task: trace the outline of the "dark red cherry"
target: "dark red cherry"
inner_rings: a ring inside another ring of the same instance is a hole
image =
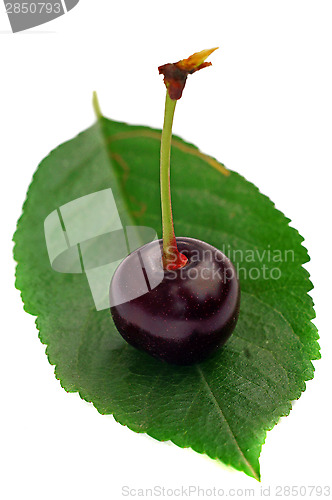
[[[226,342],[235,328],[239,313],[240,295],[239,284],[233,264],[223,253],[205,242],[190,238],[181,237],[176,239],[178,250],[189,259],[183,268],[167,271],[162,266],[162,240],[151,242],[128,255],[118,267],[113,277],[110,289],[111,313],[116,326],[123,338],[131,345],[146,352],[155,357],[173,364],[186,365],[200,362]]]

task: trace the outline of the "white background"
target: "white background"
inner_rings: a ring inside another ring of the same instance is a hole
[[[332,5],[330,1],[265,0],[199,1],[81,1],[77,7],[61,18],[24,33],[12,34],[2,4],[0,12],[1,74],[1,215],[1,285],[2,289],[1,346],[1,452],[2,458],[0,490],[4,499],[56,499],[121,498],[121,486],[148,488],[158,484],[169,488],[191,485],[229,489],[254,488],[258,497],[261,486],[275,492],[274,485],[331,485],[330,435],[331,333],[331,255],[330,220],[332,109],[331,31]],[[124,121],[161,127],[164,101],[164,86],[157,70],[158,65],[184,58],[199,49],[221,46],[210,58],[214,66],[191,76],[176,112],[174,131],[258,185],[292,221],[303,236],[312,259],[306,266],[316,287],[311,293],[316,305],[316,324],[320,331],[323,360],[315,362],[316,376],[291,412],[267,437],[261,456],[262,484],[203,456],[132,432],[114,421],[111,416],[102,416],[76,394],[67,394],[56,379],[44,353],[45,347],[38,340],[33,317],[24,312],[18,291],[14,287],[14,266],[11,240],[32,175],[39,162],[50,150],[92,124],[94,119],[91,103],[92,91],[97,89],[104,115]]]

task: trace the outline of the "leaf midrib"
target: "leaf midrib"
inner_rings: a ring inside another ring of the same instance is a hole
[[[196,369],[203,383],[203,386],[206,388],[208,395],[217,411],[218,417],[222,419],[223,423],[227,426],[231,438],[235,445],[235,448],[237,451],[243,464],[248,468],[255,479],[259,480],[260,478],[259,476],[244,454],[238,443],[236,438],[227,420],[220,405],[217,400],[209,384],[208,383],[206,378],[200,365],[196,365]]]

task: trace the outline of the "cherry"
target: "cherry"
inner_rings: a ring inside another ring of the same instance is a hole
[[[212,64],[204,61],[215,49],[202,51],[176,63],[159,66],[159,72],[164,75],[164,81],[167,89],[160,155],[160,176],[163,240],[151,242],[135,251],[125,258],[114,273],[110,289],[110,300],[112,317],[119,332],[128,343],[147,352],[157,358],[175,364],[192,364],[200,361],[226,342],[234,329],[239,315],[240,295],[239,285],[233,264],[223,253],[207,243],[191,238],[176,238],[174,231],[170,187],[170,159],[173,117],[177,101],[181,97],[188,75]]]
[[[111,311],[116,327],[124,339],[133,346],[147,352],[153,356],[170,363],[185,365],[200,362],[227,341],[235,327],[239,315],[240,290],[234,267],[230,261],[221,251],[206,243],[195,239],[182,237],[176,239],[178,250],[188,259],[185,266],[174,270],[164,270],[161,261],[162,240],[151,242],[132,253],[119,265],[113,277],[110,291]],[[128,301],[128,295],[137,297]],[[159,284],[153,288],[154,284],[160,280]]]

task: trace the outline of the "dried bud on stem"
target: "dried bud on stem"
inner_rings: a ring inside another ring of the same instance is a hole
[[[218,48],[214,48],[212,49],[204,50],[193,54],[189,58],[181,60],[175,63],[170,63],[163,65],[158,68],[160,74],[164,74],[164,82],[168,91],[169,95],[172,100],[177,100],[181,98],[183,90],[185,86],[188,74],[192,74],[197,71],[211,65],[211,62],[205,62],[206,58]]]

